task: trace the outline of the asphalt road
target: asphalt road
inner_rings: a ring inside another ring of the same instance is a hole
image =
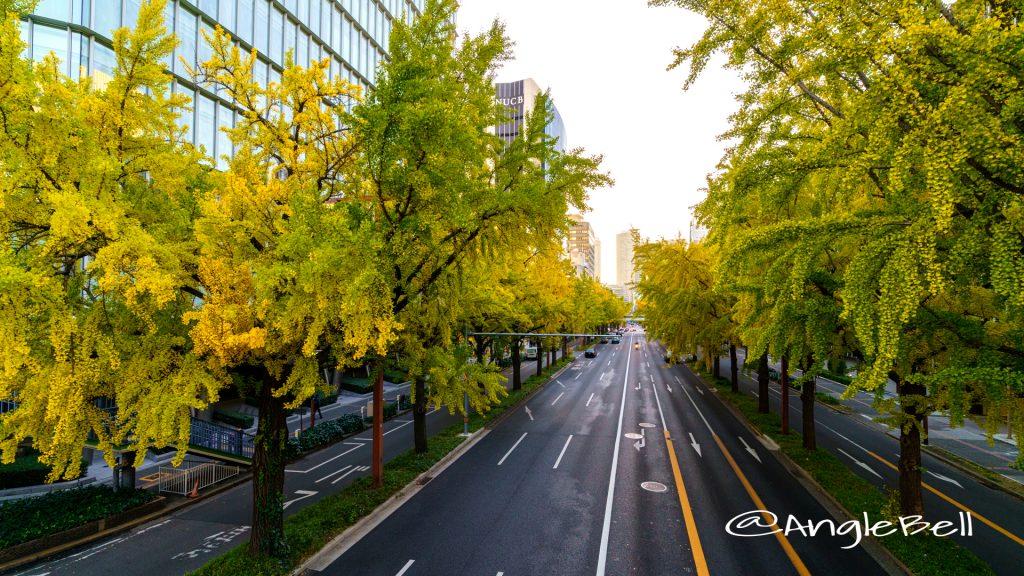
[[[739,537],[725,531],[731,520],[761,509],[805,522],[828,520],[830,516],[692,375],[663,366],[659,348],[644,343],[642,335],[633,334],[618,345],[599,345],[596,359],[580,359],[527,403],[528,408],[512,414],[382,523],[329,564],[324,574],[396,575],[675,574],[882,574],[882,570],[849,535]]]
[[[1020,575],[1024,564],[1024,503],[1018,498],[1003,491],[991,488],[928,454],[923,452],[924,482],[928,487],[923,492],[926,519],[934,522],[944,520],[958,523],[960,513],[971,512],[973,528],[972,535],[953,534],[952,538],[988,563],[997,574]],[[895,467],[898,462],[899,446],[897,432],[873,420],[878,414],[862,397],[842,402],[856,411],[852,415],[841,414],[820,404],[815,405],[816,433],[819,448],[830,451],[858,475],[877,486],[892,490],[899,485]],[[797,390],[792,390],[790,398],[790,427],[798,432],[802,429],[802,408]],[[817,390],[839,396],[846,387],[818,378]],[[773,382],[770,391],[770,408],[777,414],[781,404],[781,392]],[[756,380],[740,375],[741,390],[756,396]],[[728,360],[722,358],[722,374],[728,374]],[[678,366],[674,371],[689,371],[684,366]]]
[[[144,574],[148,576],[177,576],[200,567],[210,560],[248,541],[251,518],[252,483],[247,482],[139,527],[12,571],[11,575],[87,575],[104,576],[127,574]],[[371,458],[371,430],[366,431],[291,464],[286,468],[285,502],[287,516],[328,495],[338,492],[357,478],[368,475]],[[412,414],[408,413],[385,423],[385,460],[389,460],[413,447]],[[430,436],[462,420],[460,415],[450,415],[446,407],[427,413],[427,431]],[[536,372],[536,361],[522,363],[522,378],[525,379]]]

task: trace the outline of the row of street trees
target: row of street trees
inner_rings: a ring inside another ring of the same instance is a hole
[[[749,83],[726,136],[734,143],[709,179],[708,196],[697,208],[698,219],[711,230],[706,245],[661,241],[637,250],[650,329],[680,350],[718,350],[725,342],[744,342],[762,369],[762,404],[766,409],[767,355],[778,359],[801,367],[804,401],[813,409],[814,377],[830,361],[851,353],[864,359],[848,395],[860,390],[881,391],[888,380],[895,383],[899,400],[887,405],[900,432],[899,493],[903,515],[922,513],[920,447],[925,415],[937,409],[948,412],[954,424],[961,423],[972,406],[982,405],[990,434],[1008,419],[1018,431],[1024,424],[1024,95],[1020,88],[1024,76],[1024,8],[1019,2],[914,0],[831,2],[753,2],[654,0],[652,4],[681,6],[705,16],[710,26],[698,43],[676,51],[676,65],[690,64],[689,86],[716,52],[722,52]],[[813,415],[805,425],[805,446],[813,447]]]
[[[567,209],[584,210],[588,190],[611,182],[599,169],[601,159],[578,150],[560,153],[543,131],[551,113],[546,97],[539,98],[522,137],[507,145],[492,132],[506,115],[494,96],[494,72],[510,55],[510,43],[499,22],[478,36],[454,34],[454,0],[430,0],[415,23],[396,22],[390,38],[391,57],[377,70],[376,90],[365,96],[343,79],[329,80],[327,60],[295,64],[289,55],[280,82],[260,86],[253,78],[254,53],[243,53],[220,28],[207,39],[213,56],[189,69],[193,80],[231,102],[240,119],[227,131],[235,151],[223,173],[186,141],[177,117],[189,104],[186,97],[172,94],[164,62],[177,40],[166,32],[163,0],[144,2],[135,29],[115,31],[116,70],[107,83],[64,78],[53,55],[34,63],[25,59],[18,18],[29,7],[15,0],[0,0],[0,228],[7,241],[0,248],[0,397],[19,403],[0,420],[0,452],[10,462],[19,443],[30,438],[57,479],[75,475],[83,441],[92,433],[111,465],[117,449],[134,455],[135,466],[147,447],[177,446],[180,463],[189,439],[190,410],[206,408],[230,388],[259,403],[251,552],[282,555],[285,413],[324,388],[323,367],[375,366],[374,481],[382,483],[382,374],[384,361],[397,353],[414,384],[416,448],[426,450],[425,415],[428,402],[458,406],[465,391],[481,411],[504,392],[494,366],[466,365],[458,336],[482,318],[490,325],[540,327],[552,320],[581,329],[616,320],[593,311],[572,311],[573,298],[607,299],[601,286],[571,277],[560,261],[560,239],[568,226]],[[103,398],[117,403],[115,412],[100,408]]]

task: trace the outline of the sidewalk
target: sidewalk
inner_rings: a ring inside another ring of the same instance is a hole
[[[1018,457],[1019,447],[1015,436],[1011,438],[1005,434],[1005,425],[1001,426],[1002,433],[994,434],[991,446],[986,433],[980,425],[967,417],[962,426],[950,427],[950,417],[940,412],[933,412],[928,419],[928,446],[939,448],[1019,483],[1024,485],[1024,471],[1009,467]],[[875,395],[871,392],[860,391],[852,398],[840,402],[860,416],[873,421],[881,415],[873,406]],[[831,395],[838,399],[848,388],[844,384],[819,376],[817,380],[817,390]],[[897,398],[895,382],[889,381],[883,394],[886,399]],[[890,426],[887,433],[898,437],[900,431]],[[740,362],[744,355],[738,349],[737,358]],[[791,370],[796,374],[803,374],[798,370]],[[773,364],[774,368],[779,369],[778,364]],[[729,359],[725,358],[726,366]]]

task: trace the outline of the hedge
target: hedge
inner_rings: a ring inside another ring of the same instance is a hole
[[[304,453],[335,442],[349,434],[363,430],[363,423],[359,415],[350,413],[335,419],[322,421],[314,426],[301,431],[298,438],[290,437],[287,442],[286,449],[286,458],[293,459]]]
[[[213,419],[234,426],[245,429],[251,428],[254,424],[254,419],[252,416],[224,408],[215,408],[213,412]]]
[[[365,394],[372,391],[373,383],[367,378],[343,377],[340,385],[343,390],[347,390],[359,394]]]
[[[91,486],[51,492],[41,496],[0,502],[0,518],[18,520],[0,522],[0,549],[5,548],[66,530],[134,508],[155,499],[156,495],[142,490],[114,492],[109,486]]]
[[[17,457],[13,463],[0,465],[0,489],[7,489],[44,484],[52,469],[51,467],[38,461],[38,453]],[[80,465],[80,476],[85,475],[89,464],[83,459]]]

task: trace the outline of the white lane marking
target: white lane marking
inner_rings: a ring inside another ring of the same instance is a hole
[[[859,466],[873,474],[880,479],[883,477],[863,462],[855,458],[841,448],[836,449],[841,452]]]
[[[370,468],[367,466],[358,466],[353,468],[344,474],[340,476],[331,482],[332,485],[340,481],[349,475],[356,472],[362,472],[367,470]]]
[[[316,480],[315,483],[318,483],[344,471],[352,467],[352,465],[347,465],[342,468],[331,473],[321,478]]]
[[[588,407],[593,398],[595,394],[596,393],[592,393],[589,398],[585,406]]]
[[[652,386],[654,393],[659,413],[661,419],[662,429],[667,431],[667,425],[665,421],[663,413],[659,395],[658,395],[656,386]],[[645,435],[645,429],[641,428],[641,434]]]
[[[534,416],[533,418],[532,412],[528,406],[525,406],[525,411],[529,417],[531,421],[534,421]]]
[[[573,435],[569,435],[569,436],[560,453],[554,464],[553,469],[557,469],[560,462],[567,448],[573,437]]]
[[[600,379],[601,378],[602,379],[606,376],[607,372],[602,371]]]
[[[747,444],[744,438],[740,436],[738,437],[746,450],[761,464],[761,460],[756,451]]]
[[[582,372],[581,372],[577,374],[574,379],[579,379],[582,374]]]
[[[691,441],[691,445],[695,450],[697,452],[699,457],[702,457],[700,446],[696,441],[692,433],[689,433],[689,434]]]
[[[397,576],[401,576],[411,567],[414,562],[414,560],[410,559],[396,575]]]
[[[652,383],[654,382],[654,378],[652,374],[649,374],[650,379]]]
[[[609,360],[606,365],[610,365],[611,361]]]
[[[517,441],[502,458],[497,465],[500,466],[514,450],[525,437],[528,433],[524,432],[520,438]]]
[[[682,383],[680,379],[677,375],[674,375],[675,381],[676,379],[677,384],[682,385]]]
[[[930,470],[927,470],[928,473],[932,475],[941,480],[949,482],[957,486],[962,489],[964,488],[961,484],[954,479],[934,472]]]
[[[710,425],[698,407],[690,394],[686,390],[684,386],[680,389],[682,389],[689,399],[706,426],[713,435],[714,432]]]
[[[319,493],[315,491],[303,490],[296,490],[295,493],[300,495],[299,497],[288,501],[283,504],[282,506],[283,510],[295,502],[318,494]]]
[[[553,405],[564,395],[564,391],[563,393],[561,393],[555,398],[551,404],[552,405]]]
[[[864,451],[868,453],[867,449],[853,441],[844,435],[840,433],[834,429],[820,422],[816,422],[816,425],[821,426],[837,435],[838,436],[843,439]]]
[[[596,576],[604,576],[606,571],[607,551],[609,540],[612,508],[619,452],[622,435],[624,408],[628,386],[628,379],[630,356],[627,355],[627,361],[620,404],[620,412],[618,420],[615,444],[613,452],[613,458],[610,470],[610,478],[605,510]]]
[[[412,423],[414,421],[405,421],[404,423],[391,429],[383,434],[383,436],[385,436],[399,429]]]
[[[285,472],[299,473],[304,474],[321,467],[337,459],[342,457],[361,447],[365,446],[365,444],[353,444],[345,443],[350,445],[354,445],[354,447],[323,462],[305,470],[296,470],[286,469]]]
[[[555,381],[562,387],[565,388],[565,385],[558,380]]]
[[[695,390],[703,396],[704,394],[703,390],[698,386],[696,385],[694,385]]]
[[[651,367],[649,361],[646,361],[646,364],[649,369]]]
[[[750,392],[755,398],[759,398],[758,394],[754,391],[750,391]]]

